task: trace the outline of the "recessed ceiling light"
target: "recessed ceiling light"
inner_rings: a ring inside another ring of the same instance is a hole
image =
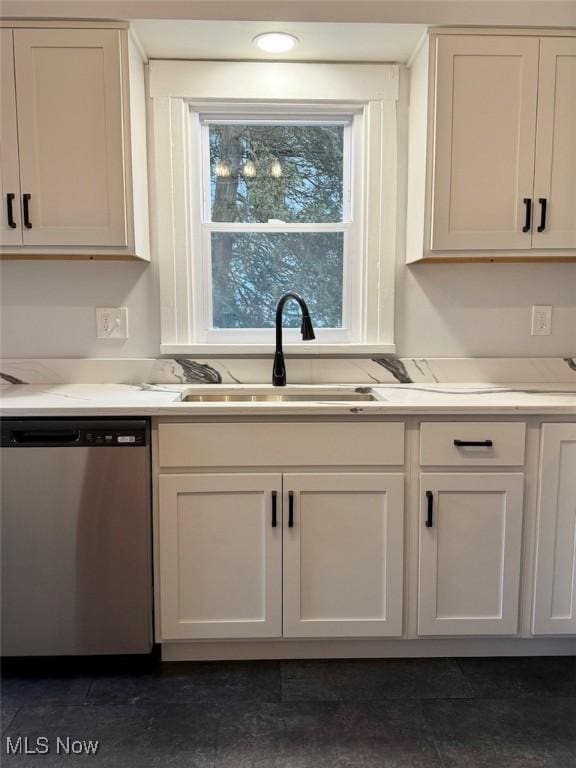
[[[262,50],[269,53],[284,53],[292,50],[299,44],[299,40],[296,36],[282,32],[268,32],[260,34],[253,38],[253,43]]]

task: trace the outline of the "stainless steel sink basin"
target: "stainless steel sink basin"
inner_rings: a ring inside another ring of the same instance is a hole
[[[277,393],[250,393],[242,392],[226,393],[192,394],[187,395],[182,399],[187,402],[209,403],[262,402],[315,402],[319,403],[332,402],[372,402],[378,399],[369,393],[350,392],[332,393]]]

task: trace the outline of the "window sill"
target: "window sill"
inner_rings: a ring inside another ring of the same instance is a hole
[[[285,355],[302,357],[333,356],[366,356],[382,354],[391,354],[395,352],[395,344],[348,344],[284,343],[283,348]],[[201,357],[209,356],[214,357],[221,356],[264,356],[273,355],[275,350],[275,344],[161,344],[161,355],[195,355]]]

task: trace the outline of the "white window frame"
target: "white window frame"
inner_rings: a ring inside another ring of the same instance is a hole
[[[396,65],[152,61],[149,69],[153,138],[153,248],[159,265],[161,304],[161,353],[166,354],[230,355],[269,354],[274,348],[274,329],[229,329],[210,332],[206,322],[209,315],[208,281],[203,279],[206,249],[202,239],[209,230],[200,217],[206,200],[202,182],[202,116],[269,116],[276,120],[284,113],[296,120],[305,116],[352,116],[351,204],[353,211],[348,252],[356,255],[345,267],[344,283],[350,288],[345,298],[347,331],[320,329],[315,342],[302,342],[296,330],[286,329],[285,351],[299,355],[368,354],[394,352],[394,291],[396,248],[397,160],[396,109],[399,69]],[[291,225],[281,224],[278,231],[289,230]],[[312,225],[313,231],[319,231],[321,225]],[[236,231],[242,226],[235,224],[230,227]]]
[[[305,105],[281,105],[272,111],[268,105],[211,105],[208,113],[191,103],[190,110],[192,148],[200,135],[199,168],[192,159],[191,178],[200,178],[203,183],[200,210],[191,207],[191,232],[199,226],[199,237],[195,238],[192,256],[192,280],[193,300],[196,311],[194,317],[195,337],[202,344],[270,344],[270,329],[212,329],[213,316],[210,241],[211,232],[241,231],[280,232],[343,232],[344,239],[342,328],[329,329],[315,328],[316,337],[319,343],[352,343],[361,341],[361,285],[362,263],[359,257],[361,250],[358,234],[361,212],[358,192],[352,187],[360,178],[361,163],[352,153],[352,148],[360,143],[360,112],[352,106],[346,112],[340,107],[323,107],[321,111]],[[302,125],[315,123],[344,125],[344,157],[343,178],[344,200],[342,221],[326,224],[229,224],[210,221],[211,202],[210,181],[207,171],[209,160],[209,125],[217,123],[256,123],[260,121],[276,121],[282,124]],[[300,336],[297,328],[287,329],[284,336],[287,344],[298,342]]]

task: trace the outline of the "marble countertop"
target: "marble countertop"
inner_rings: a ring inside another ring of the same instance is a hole
[[[233,392],[271,391],[270,385],[202,385],[192,386],[188,384],[150,385],[109,384],[7,385],[0,388],[0,417],[131,416],[230,416],[375,415],[451,414],[456,415],[576,415],[576,386],[570,384],[530,385],[449,384],[382,384],[369,388],[361,384],[363,390],[370,389],[377,399],[371,402],[346,402],[346,393],[354,390],[355,386],[293,385],[275,391],[294,394],[318,392],[318,402],[185,402],[182,398],[189,394],[203,394]],[[322,402],[322,392],[342,395],[342,401]]]

